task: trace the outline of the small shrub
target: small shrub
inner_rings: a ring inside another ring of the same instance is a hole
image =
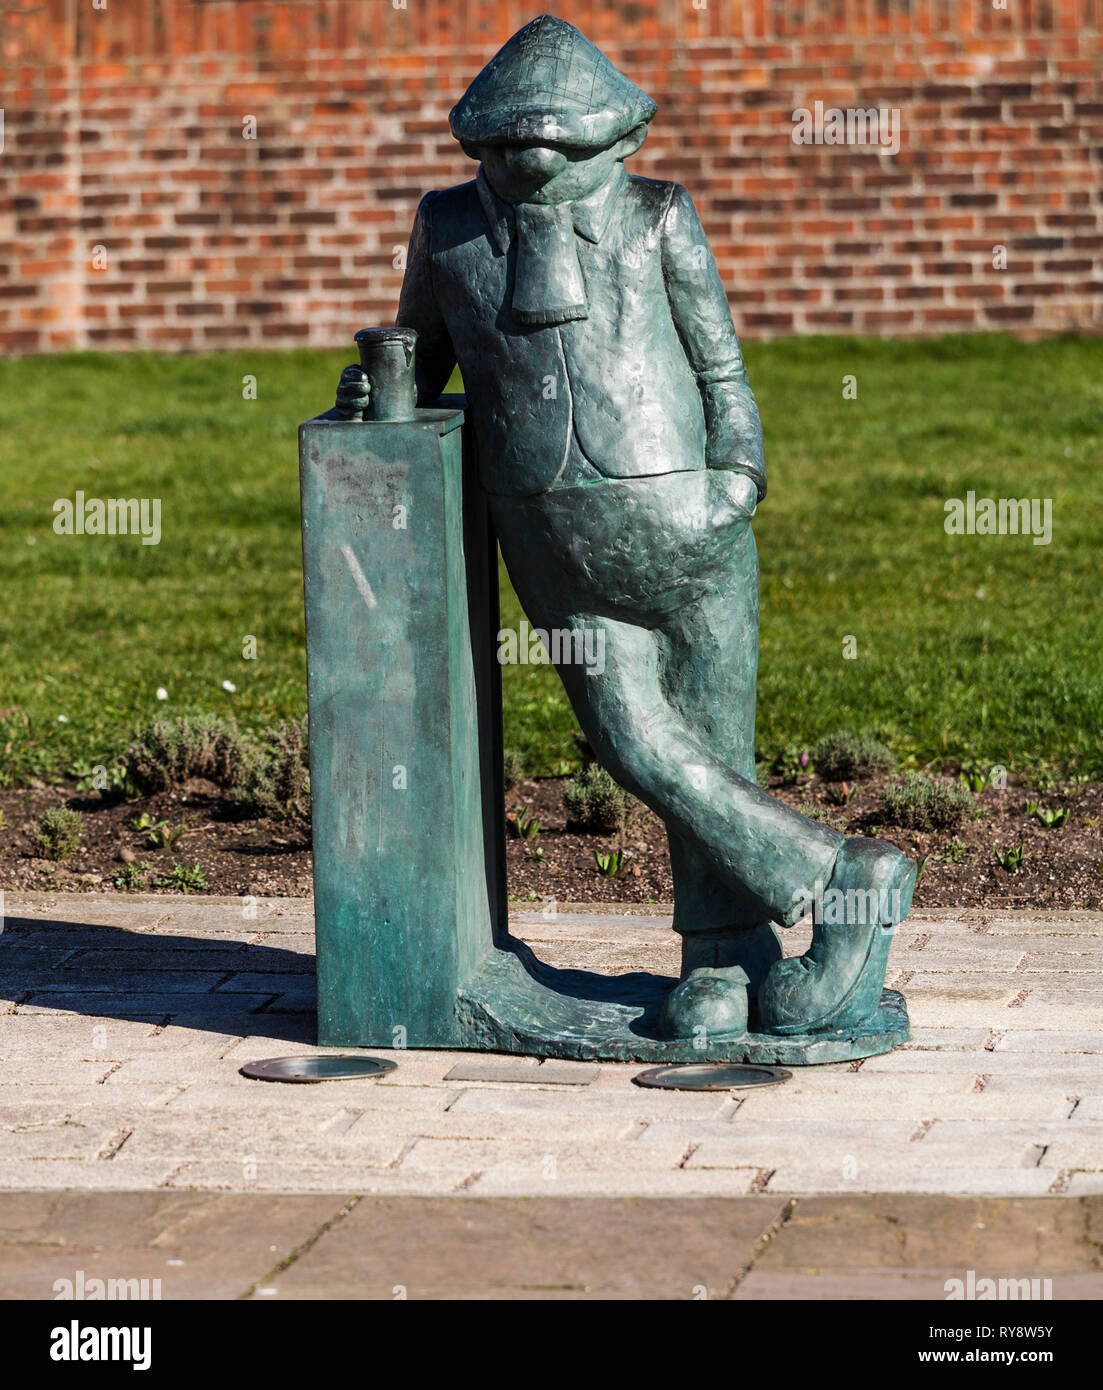
[[[195,891],[204,891],[208,886],[205,875],[198,860],[192,867],[186,867],[178,863],[174,864],[170,874],[157,880],[160,887],[171,888],[184,893]]]
[[[629,866],[632,856],[622,848],[607,852],[594,851],[594,857],[598,870],[603,877],[612,878],[618,878]]]
[[[125,863],[114,877],[114,886],[121,891],[134,891],[145,886],[145,875],[151,867],[146,860],[141,863]]]
[[[239,802],[250,815],[278,820],[308,820],[310,813],[309,748],[306,715],[297,720],[287,721],[265,731],[259,754],[253,761],[236,793]]]
[[[963,785],[939,778],[927,778],[914,773],[908,773],[901,779],[886,785],[882,794],[882,811],[884,819],[892,824],[917,830],[956,829],[977,807],[971,792]]]
[[[155,848],[171,848],[186,832],[186,826],[172,828],[166,820],[159,820],[144,811],[140,816],[132,819],[131,824],[133,829],[146,832],[149,846]]]
[[[975,759],[970,759],[962,763],[959,772],[959,781],[977,795],[981,793],[988,787],[990,775],[990,767]]]
[[[844,829],[845,821],[840,817],[810,800],[805,800],[797,808],[799,814],[809,819],[825,824],[834,829]]]
[[[844,729],[830,734],[819,740],[812,750],[812,759],[818,774],[828,782],[841,782],[872,777],[892,770],[895,765],[894,755],[886,745],[867,735],[858,735]]]
[[[520,807],[515,811],[507,814],[506,821],[508,826],[517,838],[524,840],[535,840],[540,832],[540,821],[532,816],[526,807]]]
[[[122,800],[126,794],[126,770],[120,758],[114,758],[105,762],[83,758],[72,760],[66,769],[66,775],[76,782],[78,792],[96,791],[107,802]]]
[[[205,779],[228,791],[241,782],[255,757],[252,741],[239,731],[235,721],[201,713],[196,716],[157,720],[140,732],[127,751],[125,762],[127,777],[140,793],[150,795],[178,787],[192,779]]]
[[[564,785],[563,796],[570,821],[587,830],[598,833],[609,833],[625,827],[633,799],[600,764],[595,762],[586,766]]]
[[[1060,806],[1056,808],[1048,808],[1040,806],[1037,802],[1027,803],[1026,813],[1048,828],[1060,827],[1068,820],[1071,809],[1067,806]]]
[[[63,860],[73,855],[80,844],[82,828],[82,815],[76,811],[62,807],[49,809],[43,812],[32,835],[32,842],[37,856],[52,860]]]
[[[808,750],[798,745],[787,744],[775,756],[770,764],[770,771],[786,785],[796,784],[800,778],[811,770],[811,756]]]
[[[513,790],[525,776],[523,756],[520,751],[514,748],[506,748],[504,752],[504,788],[507,792]]]

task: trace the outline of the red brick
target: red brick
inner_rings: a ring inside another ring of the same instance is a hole
[[[392,264],[422,192],[470,179],[475,169],[446,133],[447,107],[528,11],[487,1],[420,0],[398,13],[382,0],[369,5],[200,5],[188,0],[119,7],[109,25],[83,23],[78,46],[74,7],[50,0],[10,29],[0,104],[8,113],[8,146],[0,163],[0,210],[8,253],[0,273],[0,345],[7,351],[51,351],[73,346],[207,348],[249,343],[331,343],[364,321],[392,316],[402,275]],[[913,333],[1000,326],[1031,333],[1097,325],[1103,253],[1097,153],[1103,146],[1099,10],[1068,0],[1043,8],[850,4],[837,24],[823,7],[764,0],[699,9],[662,0],[617,0],[578,8],[578,21],[661,105],[652,133],[631,170],[690,187],[747,337],[799,331]],[[895,105],[904,112],[904,144],[897,158],[863,149],[793,145],[791,111],[819,99],[838,106]],[[109,270],[92,274],[87,257],[96,242],[109,248]],[[991,247],[1009,246],[1007,278],[991,270]],[[244,115],[258,116],[258,140],[242,139]]]

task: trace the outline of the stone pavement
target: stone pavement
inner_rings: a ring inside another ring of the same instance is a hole
[[[329,1193],[287,1194],[163,1191],[14,1193],[0,1194],[0,1299],[50,1300],[72,1290],[91,1294],[98,1279],[112,1298],[297,1300],[532,1299],[764,1300],[803,1299],[946,1300],[948,1280],[1016,1280],[1014,1299],[1098,1299],[1103,1293],[1103,1198],[1008,1199],[894,1195],[787,1198],[766,1194],[733,1198],[397,1197]],[[988,1320],[1053,1322],[1053,1313],[1025,1310],[1017,1300],[1015,1307],[987,1305]],[[944,1321],[933,1311],[921,1321]]]
[[[907,993],[915,1034],[905,1050],[863,1062],[804,1069],[783,1087],[733,1094],[662,1093],[632,1086],[638,1065],[570,1063],[467,1053],[400,1052],[398,1070],[381,1080],[290,1086],[248,1081],[237,1070],[253,1059],[313,1051],[313,945],[310,901],[72,895],[8,894],[0,951],[0,1190],[156,1193],[159,1203],[197,1193],[331,1194],[277,1208],[306,1213],[303,1229],[315,1230],[352,1199],[371,1196],[754,1198],[754,1244],[792,1197],[832,1194],[935,1194],[1016,1198],[1103,1194],[1103,915],[1084,912],[916,914],[894,942],[888,982]],[[677,953],[668,918],[631,915],[518,912],[514,928],[554,965],[674,973]],[[279,1253],[302,1235],[297,1225],[274,1242]]]

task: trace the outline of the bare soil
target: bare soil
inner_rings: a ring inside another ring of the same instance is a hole
[[[179,791],[148,798],[114,803],[63,786],[0,790],[0,887],[8,890],[181,891],[171,879],[174,865],[200,865],[206,892],[223,895],[308,896],[313,888],[308,826],[248,819],[211,784],[195,783]],[[883,778],[860,783],[844,806],[831,801],[834,789],[811,775],[794,785],[773,785],[772,792],[794,807],[813,806],[842,831],[884,838],[924,863],[915,904],[926,907],[1103,908],[1103,787],[1071,783],[1042,792],[1025,785],[986,791],[977,798],[979,814],[953,831],[919,832],[885,824],[878,818]],[[525,780],[506,797],[510,817],[522,806],[541,825],[535,839],[523,839],[512,832],[507,845],[508,889],[514,901],[669,903],[674,893],[663,825],[648,809],[637,807],[624,833],[596,836],[568,823],[562,796],[563,779]],[[64,804],[83,813],[82,844],[72,857],[54,862],[36,856],[30,835],[43,809]],[[144,813],[186,833],[171,847],[155,848],[133,822]],[[1047,828],[1025,812],[1028,802],[1054,808],[1067,805],[1071,812],[1062,827]],[[594,855],[623,848],[626,865],[617,877],[602,875]],[[1023,845],[1022,865],[1014,872],[1001,867],[992,851]]]

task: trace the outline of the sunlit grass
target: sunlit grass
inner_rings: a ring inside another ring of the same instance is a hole
[[[816,338],[747,346],[747,359],[765,425],[770,491],[755,520],[764,582],[757,746],[764,756],[846,724],[878,734],[919,761],[970,756],[1014,766],[1073,761],[1080,770],[1102,771],[1103,665],[1100,634],[1103,522],[1103,342],[1065,337],[1029,346],[993,335],[912,343]],[[351,355],[341,352],[227,353],[209,357],[76,355],[0,363],[0,465],[5,503],[0,530],[0,577],[6,602],[0,634],[0,709],[18,706],[30,716],[36,770],[108,760],[135,724],[157,713],[213,708],[257,727],[302,711],[305,692],[296,443],[297,423],[329,405],[338,372]],[[516,666],[504,670],[508,743],[523,749],[529,771],[555,770],[575,762],[570,711],[555,674],[543,666]],[[161,497],[163,540],[153,547],[127,536],[85,541],[53,533],[53,502],[80,490],[98,496]],[[944,502],[971,489],[981,496],[1052,498],[1053,543],[1038,547],[1024,536],[952,537],[944,532]],[[515,624],[522,615],[507,586],[502,621]],[[242,398],[244,377],[256,376],[257,400]],[[857,377],[857,399],[843,399],[846,375]],[[257,659],[243,659],[243,643],[256,637]],[[856,659],[843,658],[846,638],[854,638]]]

